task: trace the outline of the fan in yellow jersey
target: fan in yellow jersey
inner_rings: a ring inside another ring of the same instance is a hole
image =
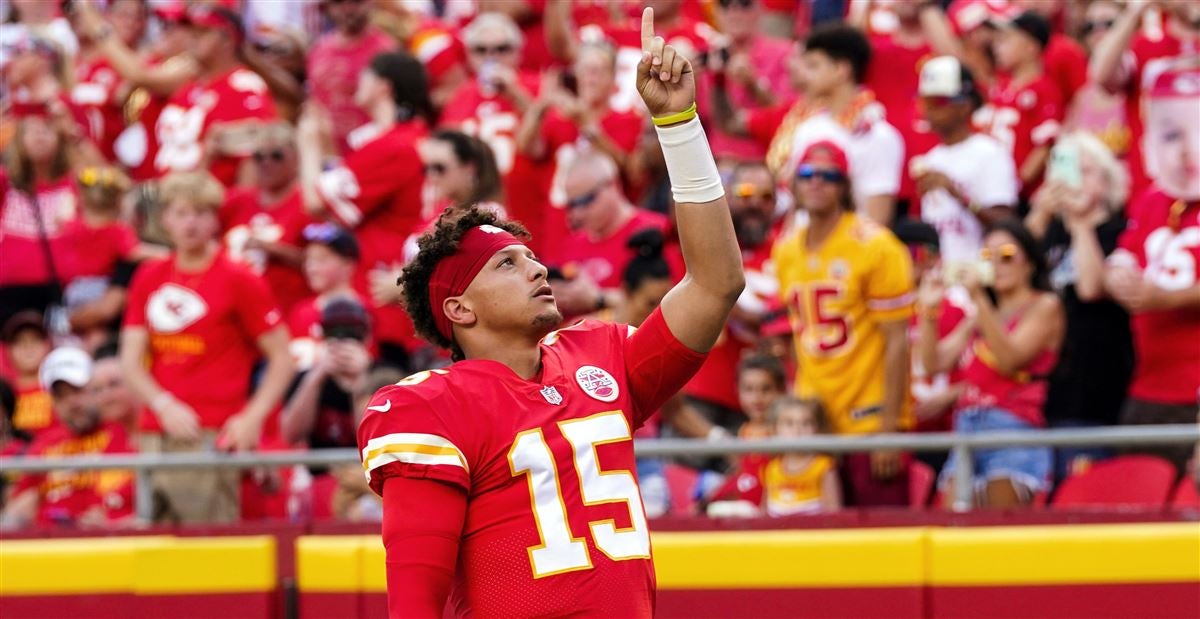
[[[910,257],[906,248],[888,230],[852,212],[847,155],[833,142],[823,141],[812,144],[801,157],[793,187],[797,204],[807,212],[809,222],[778,242],[772,255],[783,298],[798,329],[795,344],[798,358],[797,395],[818,400],[826,412],[833,431],[842,435],[897,431],[907,399],[908,343],[906,334],[913,298]],[[869,456],[847,457],[843,473],[850,499],[856,504],[903,504],[906,500],[901,457],[893,452],[876,452]]]

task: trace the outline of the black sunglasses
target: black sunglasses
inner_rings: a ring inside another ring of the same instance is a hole
[[[572,210],[589,206],[596,200],[607,184],[607,182],[587,193],[568,199],[565,206],[568,210]]]
[[[476,45],[470,47],[471,52],[476,55],[482,56],[493,55],[506,55],[512,52],[516,47],[508,42],[494,46]]]
[[[1109,30],[1114,26],[1115,20],[1108,20],[1088,21],[1083,24],[1082,32],[1085,36],[1097,30]]]
[[[424,165],[424,171],[426,175],[444,175],[447,171],[447,166],[445,163],[437,162],[436,163],[432,163]]]
[[[720,0],[719,5],[723,8],[737,7],[748,8],[754,4],[754,0]]]
[[[810,181],[814,179],[818,179],[828,183],[840,183],[845,181],[847,177],[839,171],[832,169],[818,169],[806,164],[800,166],[797,172],[796,177],[801,180],[806,181]]]
[[[269,160],[273,161],[277,163],[283,161],[286,153],[281,149],[276,148],[268,151],[255,151],[252,156],[256,163],[264,163]]]

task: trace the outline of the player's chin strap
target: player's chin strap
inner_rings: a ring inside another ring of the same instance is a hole
[[[701,203],[713,201],[724,196],[724,187],[699,117],[694,117],[684,123],[670,126],[655,126],[671,185],[675,203]]]

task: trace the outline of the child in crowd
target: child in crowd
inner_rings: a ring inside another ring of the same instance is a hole
[[[737,386],[740,407],[746,418],[746,422],[739,428],[738,437],[745,439],[765,438],[771,434],[767,419],[768,409],[778,398],[786,393],[786,375],[782,364],[775,358],[760,354],[754,354],[743,359],[738,368]]]
[[[763,488],[762,509],[771,516],[837,511],[842,505],[840,482],[835,461],[831,456],[806,453],[788,453],[777,456],[766,463],[760,474],[760,482]],[[774,436],[785,438],[814,436],[821,433],[823,424],[820,406],[814,401],[786,396],[775,401],[769,410],[767,420]]]

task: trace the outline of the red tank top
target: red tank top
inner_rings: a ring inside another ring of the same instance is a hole
[[[958,403],[957,410],[978,407],[993,407],[1003,409],[1036,427],[1045,427],[1044,405],[1047,393],[1047,377],[1057,364],[1057,351],[1043,350],[1024,367],[1014,373],[1006,374],[997,369],[994,355],[982,337],[977,333],[966,352],[968,357],[962,376],[966,388]],[[1011,333],[1019,323],[1024,313],[1024,309],[1011,317],[1005,327],[1006,332]]]

